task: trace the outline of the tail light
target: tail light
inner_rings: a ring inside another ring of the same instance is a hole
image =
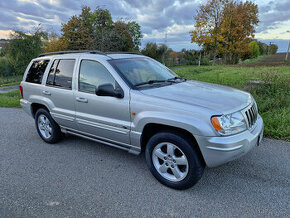
[[[22,100],[23,98],[23,88],[21,84],[19,87],[19,88],[21,96]]]

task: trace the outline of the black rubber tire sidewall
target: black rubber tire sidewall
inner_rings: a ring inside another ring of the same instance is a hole
[[[35,123],[37,131],[39,135],[43,140],[44,141],[51,144],[55,143],[61,140],[62,136],[62,134],[59,126],[54,120],[51,116],[49,112],[46,110],[42,108],[41,108],[39,109],[38,109],[35,115]],[[38,118],[41,114],[45,115],[49,120],[52,128],[52,133],[51,137],[47,139],[43,137],[39,130],[38,125]]]
[[[146,146],[145,152],[146,162],[149,169],[153,175],[158,181],[167,186],[176,189],[186,189],[191,187],[199,181],[202,176],[204,170],[204,166],[193,146],[190,141],[187,137],[179,134],[180,133],[168,132],[160,132],[151,137],[148,142]],[[160,175],[155,168],[152,161],[152,153],[155,146],[162,142],[169,142],[174,144],[180,148],[186,156],[188,160],[189,164],[189,170],[187,176],[182,180],[178,182],[174,182],[167,180]]]

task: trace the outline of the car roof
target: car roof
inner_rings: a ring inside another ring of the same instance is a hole
[[[116,52],[112,53],[108,52],[109,53],[95,53],[79,52],[67,53],[61,54],[63,53],[58,54],[57,52],[52,52],[54,53],[47,53],[39,55],[39,57],[32,60],[32,61],[41,60],[53,59],[70,58],[80,58],[78,57],[85,58],[91,58],[95,59],[96,57],[99,59],[105,60],[105,61],[109,60],[118,59],[122,59],[135,58],[146,57],[141,54],[137,53],[129,53],[123,52],[125,53],[119,52],[121,53]]]

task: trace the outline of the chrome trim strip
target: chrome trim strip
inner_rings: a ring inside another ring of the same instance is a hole
[[[74,122],[74,117],[69,116],[61,114],[56,113],[54,112],[50,112],[51,115],[56,118],[63,119],[69,121]]]
[[[129,131],[130,130],[125,130],[124,128],[124,130],[117,127],[115,127],[104,124],[97,123],[81,119],[77,118],[76,120],[78,124],[88,125],[94,127],[103,129],[111,131],[120,133],[126,135],[128,135]]]

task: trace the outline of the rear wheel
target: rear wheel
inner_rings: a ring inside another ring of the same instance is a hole
[[[160,132],[155,135],[148,141],[145,152],[147,164],[151,172],[155,178],[165,185],[175,189],[186,189],[192,186],[197,183],[202,176],[204,170],[204,166],[197,153],[189,140],[184,136],[177,133],[171,132]]]
[[[62,134],[59,126],[53,119],[50,114],[47,110],[40,108],[42,109],[38,109],[35,115],[35,122],[38,133],[43,140],[48,143],[55,143],[61,140],[62,136]]]

